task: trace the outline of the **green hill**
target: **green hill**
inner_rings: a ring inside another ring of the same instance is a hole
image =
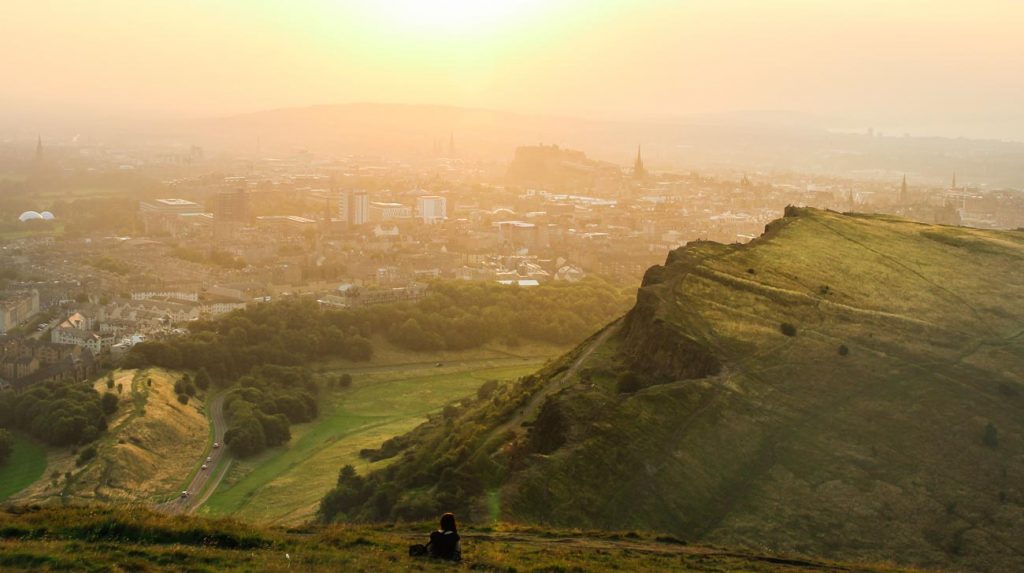
[[[369,520],[427,516],[449,507],[480,523],[498,519],[563,526],[666,531],[688,540],[865,561],[883,560],[922,566],[991,571],[1024,570],[1024,258],[1024,233],[932,226],[890,218],[788,208],[785,218],[771,223],[762,237],[744,246],[697,242],[670,253],[665,265],[648,270],[633,310],[554,364],[511,385],[480,393],[474,402],[440,416],[370,455],[396,461],[367,476],[343,476],[321,507],[325,520]]]
[[[509,526],[461,529],[464,559],[461,565],[407,556],[407,545],[424,541],[433,524],[403,524],[388,526],[329,526],[284,530],[255,526],[228,520],[209,520],[184,516],[170,517],[144,510],[93,507],[37,509],[23,508],[0,513],[0,569],[6,571],[135,571],[250,572],[301,571],[305,572],[372,571],[441,571],[462,570],[491,572],[662,571],[837,572],[883,573],[908,570],[885,565],[844,564],[764,552],[733,551],[715,547],[692,546],[675,538],[634,533],[590,532]]]

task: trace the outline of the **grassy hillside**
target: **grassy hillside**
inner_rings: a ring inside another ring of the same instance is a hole
[[[406,352],[377,357],[371,366],[341,363],[322,365],[318,376],[325,380],[346,372],[355,380],[351,388],[322,392],[320,415],[313,422],[294,426],[290,443],[247,460],[236,461],[216,492],[198,512],[203,515],[231,516],[266,524],[298,524],[313,518],[320,499],[335,484],[339,466],[352,464],[365,470],[372,466],[358,455],[361,450],[379,447],[385,440],[407,432],[424,421],[425,416],[447,404],[473,394],[480,385],[490,379],[510,379],[537,370],[544,358],[515,357],[480,350],[471,352],[450,353],[439,358],[445,362],[422,362],[424,355]]]
[[[7,461],[0,466],[0,501],[3,501],[22,490],[40,478],[43,474],[47,464],[47,456],[45,447],[27,437],[20,434],[14,434],[14,449]]]
[[[209,438],[209,424],[204,414],[202,400],[194,399],[184,406],[176,400],[173,385],[180,375],[158,369],[142,370],[119,370],[114,373],[115,384],[122,386],[117,413],[110,419],[108,431],[93,444],[72,449],[51,449],[44,477],[14,497],[19,502],[48,503],[75,503],[89,501],[122,503],[159,501],[181,490],[208,444]],[[96,455],[90,460],[80,460],[82,450],[95,446]],[[106,379],[98,379],[94,385],[99,392],[107,392]]]
[[[339,519],[387,519],[455,508],[480,523],[497,518],[564,526],[652,529],[707,542],[851,559],[992,571],[1024,570],[1024,318],[1024,234],[916,224],[884,216],[861,216],[792,208],[759,239],[743,246],[698,242],[672,252],[665,265],[649,269],[632,311],[557,363],[478,400],[449,419],[435,418],[380,455],[396,460],[386,468],[343,484],[330,499],[329,516]]]
[[[66,508],[59,510],[21,510],[16,513],[0,512],[0,570],[9,571],[67,570],[80,571],[184,571],[207,572],[240,571],[449,571],[453,569],[496,572],[637,571],[697,571],[804,572],[808,571],[883,572],[908,571],[885,565],[842,564],[785,555],[733,551],[714,547],[691,546],[675,538],[634,533],[584,532],[499,525],[494,527],[462,529],[464,561],[460,566],[407,556],[408,544],[421,542],[433,524],[406,524],[371,527],[345,526],[313,527],[284,531],[223,520],[205,520],[192,517],[168,517],[143,510]]]

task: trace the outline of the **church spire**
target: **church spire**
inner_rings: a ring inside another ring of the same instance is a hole
[[[908,195],[907,180],[905,173],[903,176],[899,194],[899,202],[902,204],[906,204],[908,199]]]
[[[647,177],[647,172],[644,166],[641,153],[641,147],[642,146],[638,145],[636,158],[633,169],[633,177],[636,179],[641,179]]]

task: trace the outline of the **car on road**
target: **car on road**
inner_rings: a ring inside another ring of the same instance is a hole
[[[201,467],[201,470],[205,470],[209,467],[208,466],[207,464],[203,464]]]
[[[214,448],[216,449],[220,447],[220,444],[217,442],[216,441],[213,445],[213,449]]]
[[[189,492],[186,490],[184,491],[182,491],[180,495],[180,498],[186,498],[189,496]]]
[[[206,460],[207,464],[208,463],[212,462],[212,457],[207,457]]]

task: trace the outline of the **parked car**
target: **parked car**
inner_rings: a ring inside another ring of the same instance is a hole
[[[208,468],[207,464],[203,464],[201,467],[201,470],[206,470]]]
[[[220,444],[217,442],[216,441],[213,445],[213,449],[214,448],[216,449],[220,447]]]

